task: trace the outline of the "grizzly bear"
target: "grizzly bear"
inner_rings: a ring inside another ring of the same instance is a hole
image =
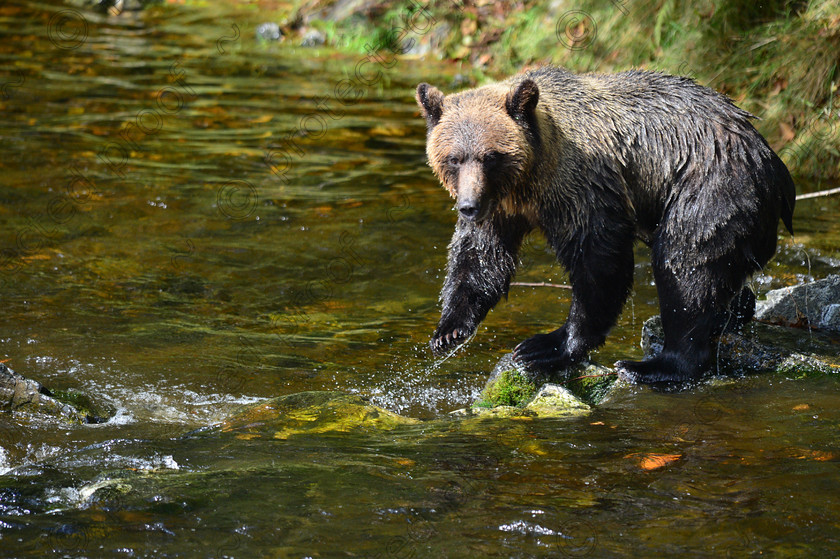
[[[643,361],[619,361],[616,366],[623,377],[642,383],[673,383],[699,378],[711,365],[713,339],[731,319],[730,302],[741,308],[735,322],[751,319],[755,299],[744,282],[761,269],[775,253],[780,216],[790,233],[796,192],[787,168],[749,121],[755,117],[735,106],[730,99],[687,78],[637,70],[608,75],[571,73],[560,68],[545,67],[514,76],[506,81],[447,96],[424,82],[417,87],[416,98],[427,124],[427,159],[437,177],[456,201],[458,219],[449,249],[446,278],[441,292],[442,316],[430,344],[438,353],[464,342],[508,290],[517,265],[519,249],[525,235],[539,228],[567,271],[573,292],[567,323],[553,332],[536,335],[516,345],[513,359],[533,375],[551,375],[583,359],[602,342],[617,319],[632,286],[634,265],[633,244],[637,237],[650,246],[665,339],[663,352]]]

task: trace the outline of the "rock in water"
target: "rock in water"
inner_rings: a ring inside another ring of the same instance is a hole
[[[511,354],[506,354],[497,364],[482,392],[480,400],[467,410],[457,410],[459,415],[520,416],[555,417],[574,416],[589,412],[592,406],[600,403],[606,399],[616,383],[617,374],[609,368],[590,363],[581,364],[554,376],[551,380],[564,379],[561,384],[546,382],[537,388],[541,379],[534,380],[513,363]]]
[[[317,392],[313,391],[291,394],[249,406],[220,424],[221,431],[234,433],[238,438],[271,438],[284,440],[296,435],[335,432],[348,432],[366,430],[385,430],[404,425],[411,425],[420,422],[415,419],[404,417],[369,403],[360,396],[336,392]]]
[[[840,332],[840,275],[832,275],[826,278],[809,283],[775,290],[768,292],[765,301],[759,301],[756,306],[755,319],[760,321],[778,325],[821,328]]]
[[[544,384],[530,402],[524,408],[533,411],[537,416],[546,417],[573,416],[590,411],[590,406],[586,404],[564,387],[556,384]]]
[[[36,381],[26,378],[15,372],[4,364],[0,363],[0,410],[19,411],[34,413],[43,413],[79,423],[101,423],[113,415],[113,411],[92,403],[90,399],[80,393],[73,391],[66,391],[55,394]]]
[[[725,333],[712,348],[716,353],[713,364],[715,374],[742,376],[746,374],[779,373],[788,376],[799,377],[817,374],[832,374],[840,372],[840,361],[837,357],[831,341],[815,334],[810,336],[806,331],[753,322],[743,333]],[[652,356],[661,351],[664,343],[664,336],[659,315],[645,321],[642,333],[642,346],[646,356]]]
[[[30,380],[15,372],[4,364],[0,364],[0,409],[15,411],[38,411],[53,415],[58,415],[81,423],[85,420],[70,405],[64,404],[52,398],[50,392],[36,381]]]

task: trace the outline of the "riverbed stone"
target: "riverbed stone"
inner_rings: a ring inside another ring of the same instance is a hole
[[[840,304],[831,304],[824,307],[818,326],[823,329],[835,332],[840,332]]]
[[[349,432],[363,430],[383,430],[392,429],[399,426],[417,424],[418,420],[402,416],[371,404],[360,395],[328,391],[309,391],[278,397],[261,403],[250,405],[220,424],[221,431],[234,433],[238,438],[263,438],[286,439],[296,435],[335,432]]]
[[[755,319],[763,322],[780,325],[802,327],[824,328],[840,332],[840,318],[836,318],[839,311],[829,309],[836,305],[840,305],[840,275],[832,275],[820,280],[775,290],[768,292],[764,301],[757,302],[756,307]]]
[[[532,411],[538,416],[543,417],[551,417],[574,416],[589,412],[591,408],[566,388],[560,385],[548,383],[543,385],[536,394],[531,401],[526,404],[525,409]]]
[[[26,378],[0,362],[0,410],[31,412],[38,412],[60,417],[74,422],[85,423],[85,416],[77,411],[73,406],[53,398],[51,393],[37,381]]]

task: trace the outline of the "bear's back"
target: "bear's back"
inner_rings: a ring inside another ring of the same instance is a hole
[[[508,82],[510,86],[529,78],[538,83],[542,108],[550,114],[555,124],[564,134],[572,139],[588,140],[590,135],[607,136],[619,134],[624,142],[644,131],[667,135],[683,133],[692,135],[707,134],[720,137],[721,131],[751,136],[757,133],[749,122],[753,115],[735,106],[729,98],[709,88],[699,85],[689,78],[653,72],[634,70],[611,74],[575,74],[556,67],[545,67],[515,76]]]
[[[688,78],[637,70],[608,74],[575,74],[555,67],[545,67],[514,76],[504,84],[509,88],[529,78],[536,82],[540,92],[538,112],[542,112],[541,129],[545,170],[544,177],[566,192],[575,191],[580,198],[592,185],[600,192],[610,191],[619,196],[629,195],[636,210],[640,226],[651,229],[656,227],[666,206],[677,197],[702,195],[711,198],[730,199],[734,205],[752,204],[756,200],[782,200],[782,216],[789,229],[795,193],[792,180],[781,162],[751,123],[752,115],[736,106],[729,98]]]

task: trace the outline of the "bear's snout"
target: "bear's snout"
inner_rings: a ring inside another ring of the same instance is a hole
[[[457,198],[456,207],[462,217],[470,221],[481,221],[485,216],[488,204],[486,198],[484,175],[480,165],[473,161],[465,163],[461,168],[458,179]]]
[[[480,205],[478,200],[474,198],[459,200],[457,204],[457,209],[463,217],[470,221],[475,221],[480,212]]]

